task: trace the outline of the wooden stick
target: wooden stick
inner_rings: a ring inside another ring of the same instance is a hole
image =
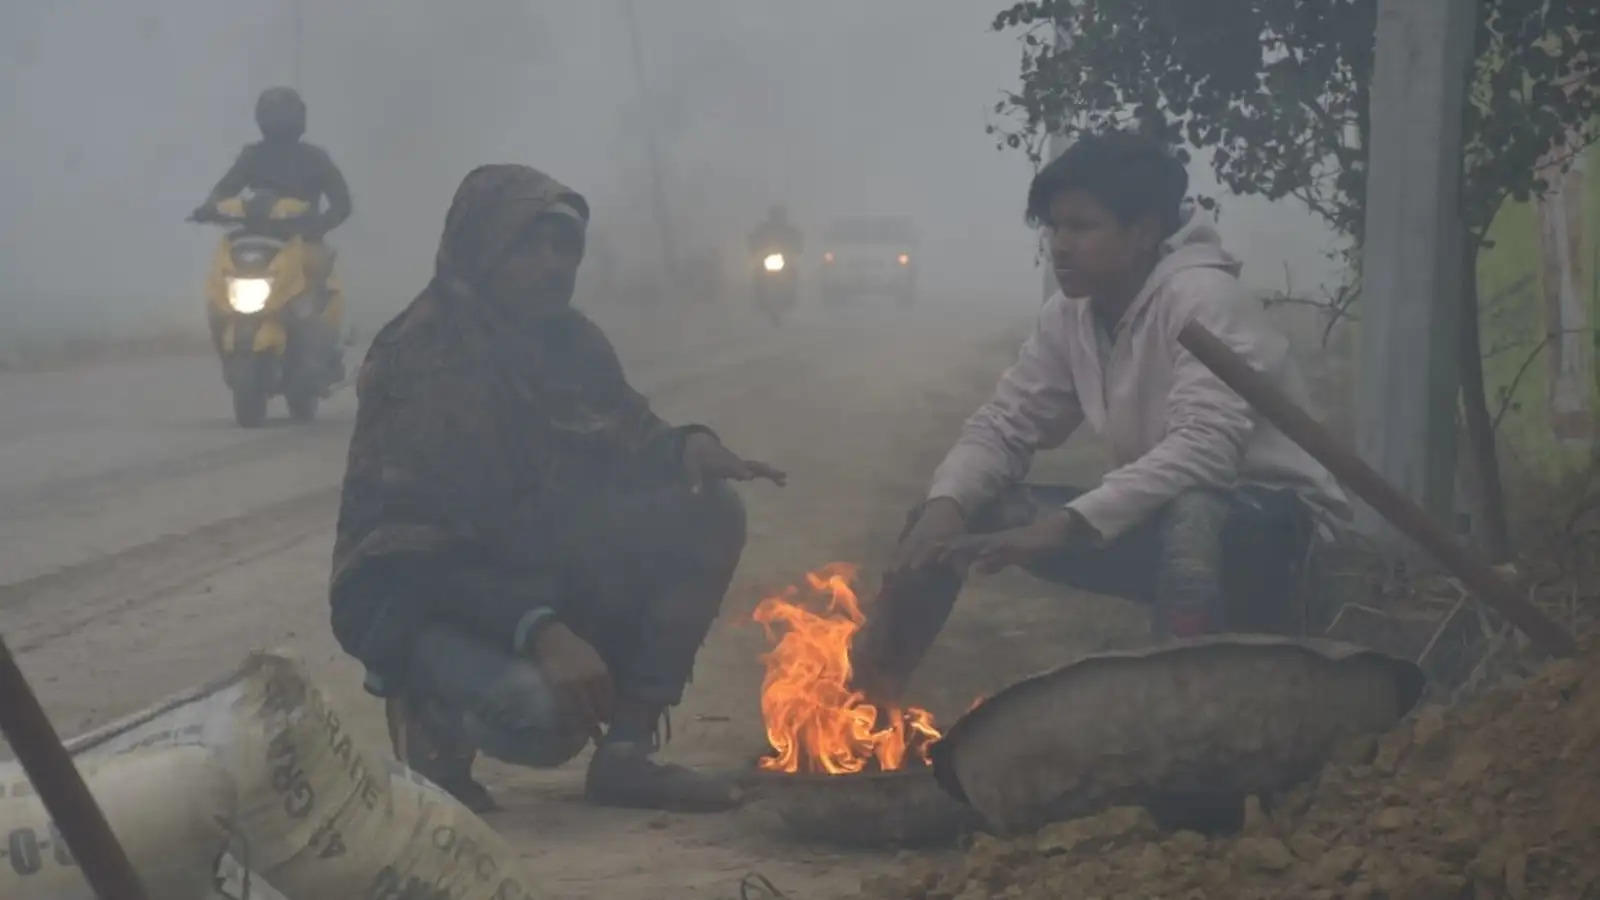
[[[1437,559],[1481,599],[1527,635],[1537,647],[1554,656],[1571,656],[1577,651],[1573,637],[1522,597],[1514,586],[1438,525],[1421,507],[1398,490],[1205,327],[1193,321],[1179,334],[1179,343],[1250,404],[1263,417],[1315,458],[1351,491]]]
[[[89,884],[101,900],[149,900],[136,873],[98,805],[5,644],[0,637],[0,731],[10,745]]]

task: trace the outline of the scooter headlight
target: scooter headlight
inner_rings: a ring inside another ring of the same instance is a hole
[[[786,265],[785,257],[781,254],[775,253],[765,257],[763,264],[766,271],[771,272],[779,272],[783,271]]]
[[[253,314],[261,312],[265,307],[270,296],[272,288],[272,280],[264,278],[233,278],[228,281],[228,298],[231,308],[241,314]]]

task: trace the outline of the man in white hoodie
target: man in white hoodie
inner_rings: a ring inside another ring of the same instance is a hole
[[[1046,229],[1060,291],[1046,303],[1019,354],[936,472],[925,503],[914,512],[856,658],[859,680],[872,694],[897,693],[944,624],[969,567],[991,573],[1015,564],[1048,580],[1147,603],[1157,637],[1182,637],[1222,630],[1268,630],[1284,626],[1296,570],[1317,525],[1349,518],[1346,500],[1329,473],[1261,417],[1176,341],[1184,325],[1198,320],[1300,402],[1307,396],[1284,336],[1274,331],[1238,279],[1239,261],[1224,250],[1213,221],[1183,201],[1188,187],[1185,169],[1163,146],[1137,135],[1116,133],[1084,138],[1039,172],[1029,190],[1027,219]],[[1024,484],[1034,452],[1059,446],[1085,421],[1106,442],[1116,466],[1091,490]]]

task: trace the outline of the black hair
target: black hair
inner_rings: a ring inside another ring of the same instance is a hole
[[[1180,223],[1180,209],[1188,187],[1188,176],[1183,164],[1162,142],[1132,132],[1110,132],[1081,138],[1036,174],[1029,188],[1026,216],[1030,226],[1049,225],[1051,200],[1065,191],[1084,190],[1112,212],[1124,226],[1146,215],[1156,215],[1165,235],[1176,231]]]

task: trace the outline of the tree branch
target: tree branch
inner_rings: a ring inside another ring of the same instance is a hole
[[[1544,338],[1537,344],[1524,360],[1510,383],[1503,392],[1499,407],[1491,421],[1490,432],[1496,434],[1502,421],[1514,402],[1516,393],[1522,381],[1533,364],[1554,339],[1555,334],[1546,334]]]
[[[1574,161],[1600,142],[1600,130],[1595,131],[1583,137],[1576,146],[1563,146],[1568,151],[1565,155],[1542,162],[1535,171],[1541,174],[1560,167]]]
[[[1595,329],[1567,329],[1548,332],[1533,348],[1522,362],[1513,378],[1504,390],[1499,407],[1491,422],[1491,431],[1497,432],[1502,420],[1514,403],[1517,390],[1539,356],[1558,338],[1573,334],[1594,334]]]
[[[1324,329],[1322,340],[1324,347],[1330,341],[1333,330],[1341,320],[1359,321],[1359,317],[1350,312],[1350,308],[1354,303],[1360,293],[1359,289],[1347,284],[1341,287],[1336,295],[1330,299],[1330,306],[1333,311]]]

